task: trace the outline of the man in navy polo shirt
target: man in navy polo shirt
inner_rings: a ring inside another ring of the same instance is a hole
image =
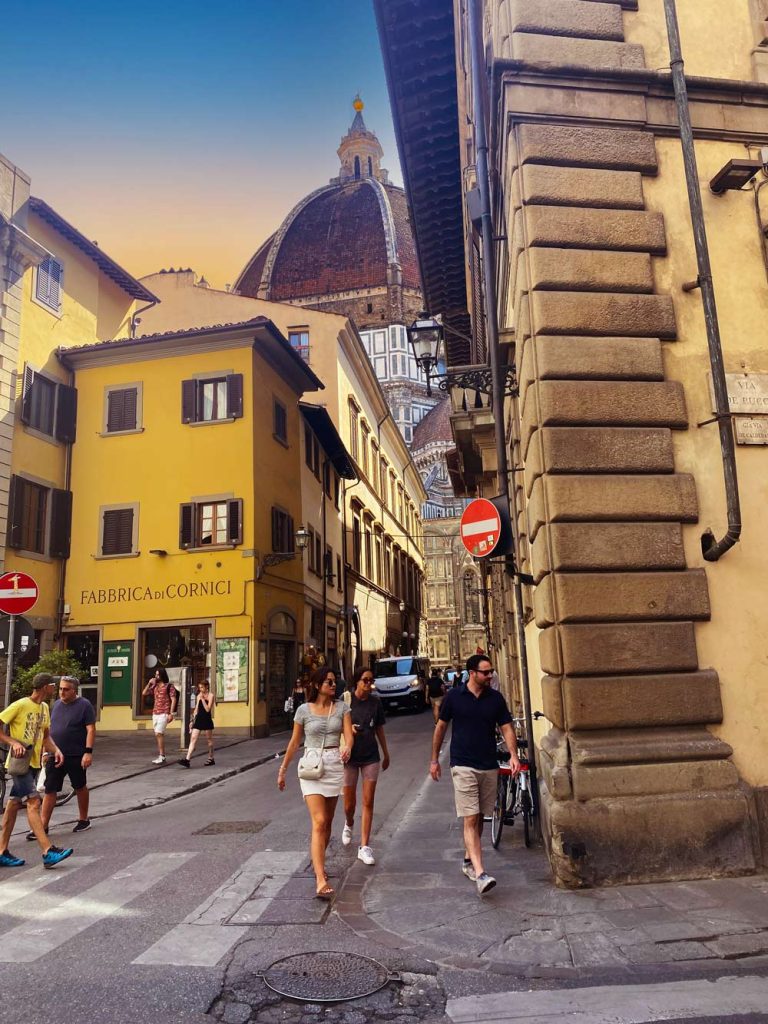
[[[465,685],[452,688],[443,701],[433,738],[430,772],[433,781],[439,781],[441,774],[439,755],[449,722],[452,722],[450,761],[457,816],[463,818],[465,851],[462,871],[471,880],[476,882],[478,893],[482,896],[496,885],[496,880],[485,872],[482,860],[481,838],[484,817],[493,814],[498,776],[498,762],[496,742],[496,726],[500,728],[510,754],[510,766],[515,776],[520,770],[516,737],[512,724],[512,718],[503,695],[490,686],[494,670],[487,655],[477,654],[467,660],[466,667],[469,677]]]

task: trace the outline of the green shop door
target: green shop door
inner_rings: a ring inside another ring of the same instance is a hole
[[[133,641],[103,643],[103,705],[130,705],[132,701],[133,659]]]

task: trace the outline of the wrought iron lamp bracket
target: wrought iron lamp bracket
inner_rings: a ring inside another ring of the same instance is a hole
[[[478,367],[451,371],[441,375],[435,375],[432,379],[437,379],[439,390],[447,392],[452,388],[459,388],[477,391],[489,395],[493,395],[493,385],[491,369],[487,367]],[[504,393],[506,397],[518,397],[518,386],[514,366],[502,367],[504,375]]]

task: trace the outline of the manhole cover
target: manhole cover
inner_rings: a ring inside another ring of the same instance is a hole
[[[266,985],[276,993],[297,1000],[313,1002],[332,1002],[363,998],[381,989],[391,979],[387,969],[380,963],[372,959],[358,954],[336,951],[325,951],[291,955],[276,961],[262,974]]]
[[[214,835],[238,833],[256,833],[261,831],[269,823],[262,821],[225,821],[221,822],[214,822],[195,832],[194,835]]]

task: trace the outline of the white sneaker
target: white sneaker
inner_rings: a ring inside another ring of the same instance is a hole
[[[157,757],[153,759],[151,763],[156,764],[162,764],[166,762],[166,757],[161,755],[158,755]]]
[[[477,878],[475,870],[470,860],[465,859],[462,864],[462,871],[465,876],[472,881],[476,881]]]
[[[496,879],[485,872],[476,878],[476,882],[478,893],[479,895],[483,895],[496,886]]]
[[[353,835],[353,827],[345,823],[342,833],[341,841],[344,846],[348,846],[351,844]]]
[[[365,865],[371,866],[375,864],[375,859],[371,849],[369,846],[364,846],[358,849],[358,859],[362,861]]]

